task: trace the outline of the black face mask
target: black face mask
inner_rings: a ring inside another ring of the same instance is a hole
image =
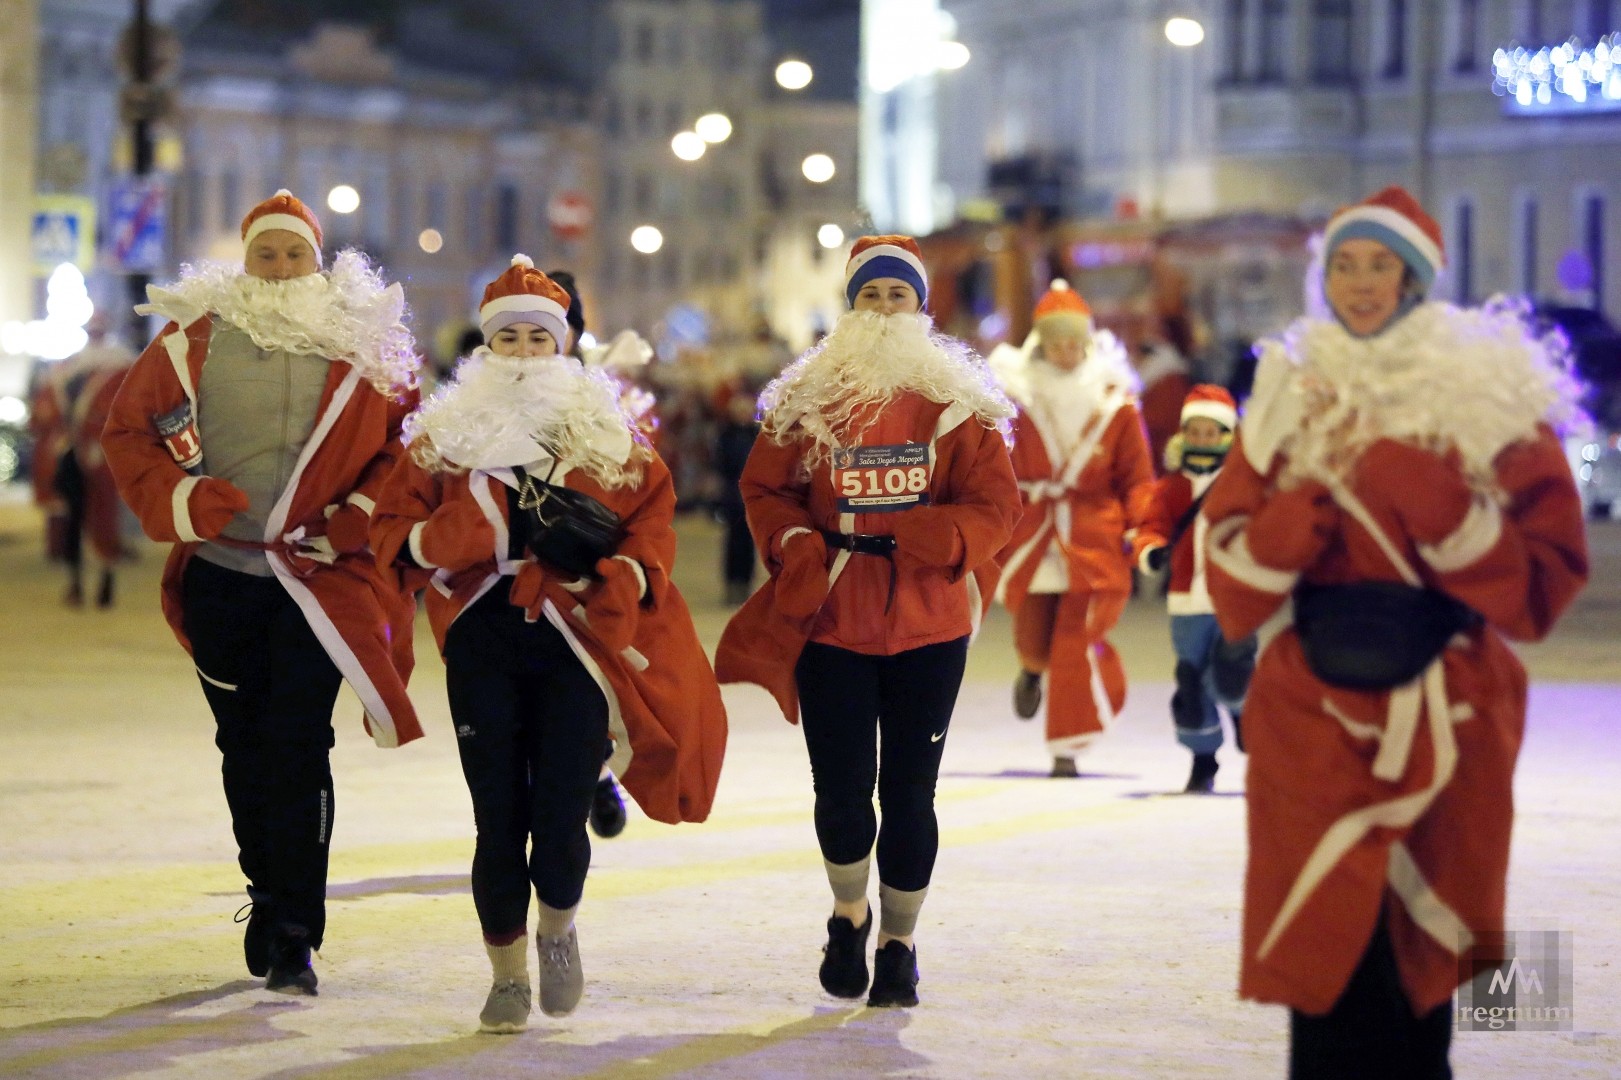
[[[1183,447],[1181,467],[1183,471],[1196,475],[1206,475],[1220,469],[1228,452],[1228,446],[1212,447],[1188,447]]]

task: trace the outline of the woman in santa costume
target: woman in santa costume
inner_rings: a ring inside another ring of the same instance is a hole
[[[939,766],[971,635],[995,578],[994,556],[1011,532],[1019,504],[1004,434],[1013,409],[985,368],[962,342],[936,334],[921,309],[928,293],[925,271],[915,240],[897,235],[858,239],[847,264],[847,298],[852,308],[825,339],[766,387],[760,398],[762,433],[746,463],[740,484],[751,530],[770,577],[729,622],[717,652],[717,671],[723,682],[751,682],[769,689],[790,721],[801,713],[815,789],[815,826],[834,900],[819,980],[838,997],[859,998],[869,987],[865,946],[873,921],[867,897],[870,860],[876,837],[880,903],[878,945],[868,1005],[908,1006],[917,1004],[914,932],[935,861],[939,833],[932,803]],[[881,829],[871,801],[875,784],[882,813]]]
[[[1254,638],[1228,644],[1220,634],[1206,582],[1204,543],[1206,527],[1200,513],[1204,497],[1216,479],[1230,449],[1237,424],[1237,407],[1226,388],[1202,383],[1191,389],[1181,409],[1181,430],[1170,439],[1165,452],[1165,474],[1158,479],[1146,519],[1133,540],[1139,567],[1145,574],[1158,574],[1169,568],[1167,599],[1172,643],[1176,661],[1171,711],[1177,740],[1194,754],[1186,794],[1212,793],[1223,737],[1218,705],[1228,710],[1240,750],[1243,701],[1253,663]]]
[[[673,485],[614,379],[558,350],[567,337],[568,294],[521,255],[485,292],[479,318],[487,344],[461,363],[455,377],[406,422],[410,454],[399,463],[381,499],[372,533],[380,562],[427,586],[428,615],[443,656],[462,767],[473,801],[477,835],[472,871],[473,895],[494,979],[480,1019],[482,1031],[508,1033],[524,1030],[531,1005],[527,920],[531,888],[536,895],[541,1010],[564,1016],[576,1007],[585,987],[574,922],[591,857],[586,827],[608,738],[614,739],[613,771],[649,816],[664,822],[702,821],[710,811],[724,750],[727,723],[717,684],[682,597],[670,580],[675,554]],[[618,526],[594,545],[560,547],[563,520],[582,507]]]
[[[1013,462],[1024,504],[1016,532],[998,557],[1003,569],[999,595],[1014,617],[1016,646],[1022,669],[1013,688],[1015,713],[1032,719],[1042,702],[1042,676],[1050,672],[1046,732],[1054,777],[1076,777],[1075,757],[1103,732],[1123,705],[1127,686],[1123,664],[1106,638],[1125,608],[1132,588],[1128,536],[1142,522],[1153,493],[1153,468],[1135,396],[1136,381],[1124,349],[1111,333],[1095,329],[1086,301],[1059,279],[1035,306],[1033,335],[1025,350],[1001,349],[992,364],[1019,410],[1014,427]]]
[[[273,990],[314,995],[317,983],[308,955],[323,942],[328,851],[335,806],[328,754],[334,739],[331,716],[341,682],[347,681],[364,706],[366,727],[380,746],[397,746],[422,734],[406,694],[414,602],[384,582],[366,545],[370,512],[399,450],[400,423],[415,400],[417,360],[398,285],[386,287],[360,254],[346,250],[323,272],[320,223],[305,204],[283,190],[254,208],[242,222],[245,266],[202,264],[167,288],[152,288],[142,313],[163,315],[170,321],[136,361],[113,403],[101,442],[118,487],[150,538],[175,542],[163,579],[163,611],[196,666],[217,726],[225,789],[252,907],[243,942],[248,968]]]
[[[1263,647],[1246,704],[1249,844],[1240,993],[1291,1007],[1291,1075],[1305,1077],[1450,1077],[1451,996],[1461,974],[1500,955],[1512,810],[1512,778],[1527,711],[1526,673],[1506,641],[1543,638],[1585,582],[1588,571],[1580,501],[1555,428],[1572,414],[1573,390],[1560,349],[1528,331],[1520,310],[1502,302],[1471,310],[1423,299],[1444,258],[1440,228],[1406,191],[1393,187],[1335,214],[1325,230],[1323,290],[1331,315],[1305,317],[1261,346],[1255,388],[1228,464],[1206,499],[1208,583],[1226,637],[1249,635],[1288,605],[1293,619]]]

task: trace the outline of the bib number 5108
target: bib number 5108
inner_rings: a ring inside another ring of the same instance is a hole
[[[923,465],[904,469],[897,468],[845,470],[840,471],[840,495],[847,497],[890,495],[898,495],[906,493],[921,493],[928,488],[928,471]]]

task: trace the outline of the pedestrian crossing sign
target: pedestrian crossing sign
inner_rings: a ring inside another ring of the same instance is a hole
[[[30,232],[33,274],[48,277],[61,263],[72,263],[82,272],[88,272],[94,265],[95,201],[85,196],[57,194],[35,195]]]

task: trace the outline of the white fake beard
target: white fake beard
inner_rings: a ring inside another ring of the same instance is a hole
[[[214,314],[244,331],[262,349],[314,354],[352,364],[380,392],[394,397],[416,386],[420,367],[413,338],[405,323],[407,315],[401,286],[385,285],[381,276],[358,251],[346,250],[337,255],[331,270],[278,282],[257,278],[230,264],[206,263],[182,267],[182,278],[173,285],[151,291],[160,311],[165,300],[174,300]]]
[[[1009,437],[1014,408],[977,354],[965,342],[933,331],[932,320],[923,314],[846,311],[823,341],[800,357],[760,393],[759,406],[763,432],[779,443],[797,435],[807,436],[811,444],[804,457],[808,467],[828,458],[833,447],[858,442],[862,430],[876,418],[876,406],[908,391],[938,403],[961,404],[971,409],[981,422]],[[859,429],[855,427],[857,417],[865,418]]]
[[[1525,302],[1498,297],[1479,308],[1460,308],[1444,302],[1424,303],[1374,337],[1354,338],[1337,320],[1304,318],[1262,348],[1285,348],[1306,398],[1303,428],[1284,444],[1291,476],[1349,478],[1363,451],[1380,438],[1393,438],[1443,454],[1456,449],[1473,488],[1495,494],[1495,460],[1504,448],[1535,436],[1539,423],[1560,430],[1581,424],[1580,389],[1572,374],[1568,349],[1559,335],[1538,336],[1530,326]]]
[[[550,456],[572,468],[580,468],[610,490],[638,482],[650,450],[638,436],[638,422],[618,382],[600,369],[586,368],[567,355],[524,358],[499,356],[482,346],[458,365],[452,382],[442,387],[405,421],[404,434],[415,460],[429,471],[446,472],[525,465]]]

